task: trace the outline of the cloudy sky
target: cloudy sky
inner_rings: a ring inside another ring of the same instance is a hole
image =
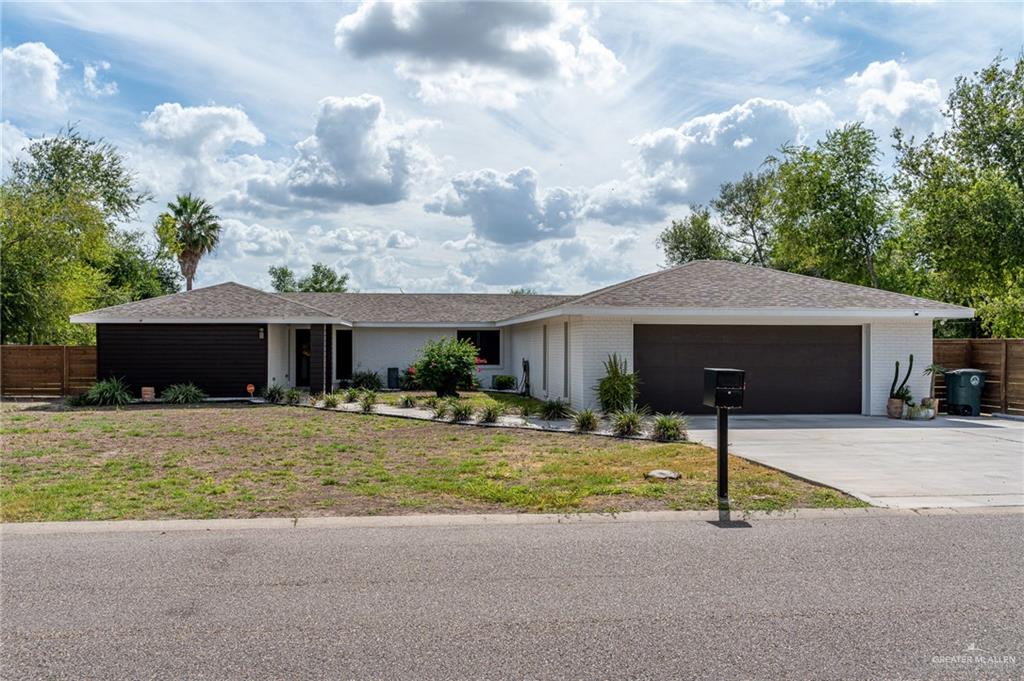
[[[524,285],[546,292],[578,292],[654,270],[662,263],[653,240],[665,223],[712,196],[721,182],[736,179],[785,142],[813,142],[828,128],[861,119],[887,140],[894,125],[919,135],[941,128],[940,108],[956,75],[972,73],[1001,52],[1014,57],[1024,45],[1024,3],[844,3],[756,1],[726,4],[380,4],[3,4],[3,167],[29,138],[50,135],[68,122],[118,145],[156,199],[134,227],[149,230],[156,213],[178,192],[196,192],[214,203],[225,227],[221,247],[199,267],[198,286],[230,280],[268,288],[267,266],[287,263],[300,273],[317,260],[349,271],[357,291],[501,291]]]

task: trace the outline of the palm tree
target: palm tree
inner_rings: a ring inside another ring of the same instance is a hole
[[[186,290],[192,290],[192,284],[200,259],[215,249],[219,242],[221,227],[218,216],[214,213],[212,205],[203,199],[187,194],[177,196],[176,200],[168,205],[169,212],[161,215],[157,223],[157,235],[162,245],[176,255],[183,275],[186,280]]]

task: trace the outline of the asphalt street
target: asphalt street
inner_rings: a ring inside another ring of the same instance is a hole
[[[2,678],[134,679],[453,678],[823,679],[1024,678],[1024,516],[1020,512],[753,519],[748,527],[719,527],[703,521],[518,524],[456,527],[388,527],[22,534],[3,533],[1,546]]]

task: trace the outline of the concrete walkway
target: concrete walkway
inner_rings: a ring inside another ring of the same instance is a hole
[[[899,508],[998,506],[1024,506],[1024,422],[997,418],[940,417],[932,421],[905,421],[863,416],[746,416],[735,413],[730,420],[730,450],[737,455],[844,491],[877,505]],[[690,439],[715,447],[715,425],[713,416],[690,416]]]

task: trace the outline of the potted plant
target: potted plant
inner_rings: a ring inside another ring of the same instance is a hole
[[[930,377],[930,387],[929,396],[921,400],[921,406],[928,410],[927,415],[928,420],[934,418],[938,408],[938,403],[935,397],[935,390],[936,376],[944,372],[946,368],[937,363],[933,363],[924,369],[923,374]]]
[[[899,379],[900,363],[897,359],[895,363],[894,377],[890,388],[886,411],[888,417],[896,419],[902,418],[906,407],[906,403],[912,399],[910,388],[906,385],[912,370],[914,358],[912,353],[909,358],[907,370],[902,382],[897,385]]]

